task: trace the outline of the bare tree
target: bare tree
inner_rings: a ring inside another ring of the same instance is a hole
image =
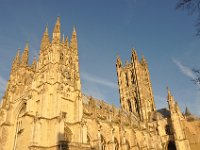
[[[197,21],[195,26],[196,26],[197,31],[196,35],[199,36],[200,36],[200,0],[179,0],[176,6],[176,9],[188,10],[189,14],[192,15],[196,14],[197,16]]]
[[[193,68],[192,70],[196,77],[193,79],[192,80],[194,83],[200,85],[200,69],[197,69]]]

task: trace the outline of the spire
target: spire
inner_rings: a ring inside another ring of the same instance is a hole
[[[36,57],[34,57],[34,58],[31,68],[32,66],[33,71],[34,70],[36,69],[36,65],[37,61],[36,62]]]
[[[16,68],[20,63],[20,49],[18,49],[17,53],[13,61],[12,66],[12,70]]]
[[[29,44],[30,43],[26,42],[25,48],[23,53],[22,56],[21,64],[24,66],[27,66],[28,64],[29,50]]]
[[[54,28],[53,35],[53,40],[52,38],[53,42],[58,43],[56,42],[60,42],[60,38],[61,34],[60,29],[60,17],[57,17],[57,20]]]
[[[75,27],[73,27],[72,37],[71,38],[70,47],[74,49],[75,50],[79,49],[78,48],[77,41],[77,36]]]
[[[48,26],[46,26],[45,31],[42,38],[40,48],[42,52],[46,47],[47,46],[51,43],[50,42],[48,31]]]
[[[64,33],[62,39],[62,44],[66,44],[65,43]]]
[[[66,36],[65,44],[68,49],[69,47],[69,45],[68,36]]]
[[[143,54],[142,53],[142,58],[140,62],[142,66],[143,65],[147,65],[147,62]]]
[[[120,57],[121,56],[117,56],[117,60],[116,65],[117,67],[121,67],[122,63]]]
[[[167,85],[167,91],[168,93],[167,100],[170,101],[172,100],[172,96],[169,88]]]
[[[135,62],[136,61],[137,63],[138,59],[137,54],[135,49],[133,47],[132,50],[132,57],[131,58],[132,62]]]
[[[185,116],[190,116],[191,114],[191,113],[188,108],[189,107],[186,107],[185,112]]]

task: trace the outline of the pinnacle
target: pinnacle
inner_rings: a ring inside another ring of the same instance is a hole
[[[26,41],[25,48],[25,50],[29,50],[29,43],[30,42]]]
[[[66,38],[65,43],[67,47],[69,47],[68,36],[66,36]]]
[[[73,26],[73,33],[77,34],[76,33],[76,28],[77,27]]]
[[[46,25],[44,34],[47,35],[48,35],[48,25]]]
[[[29,51],[29,42],[26,42],[25,48],[23,53],[22,56],[22,65],[23,65],[27,66],[28,64],[28,57],[29,53],[28,55]]]
[[[60,37],[61,39],[60,35],[61,36],[60,32],[61,34],[60,27],[60,17],[57,17],[57,20],[54,28],[53,35],[53,42],[58,43],[60,43]]]
[[[57,17],[57,20],[55,25],[54,30],[53,32],[56,33],[60,33],[60,17]]]
[[[64,34],[63,33],[62,42],[64,45],[65,39]]]

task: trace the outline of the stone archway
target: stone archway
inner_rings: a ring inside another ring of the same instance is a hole
[[[23,143],[23,139],[24,123],[24,115],[26,112],[26,103],[22,103],[24,104],[20,105],[21,107],[19,110],[19,111],[16,118],[15,125],[15,132],[14,139],[13,150],[20,149],[21,147],[21,143]]]
[[[174,141],[169,141],[166,147],[166,150],[176,150],[176,146]]]

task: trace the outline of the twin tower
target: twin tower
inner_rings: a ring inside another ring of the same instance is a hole
[[[83,114],[83,106],[80,76],[78,52],[77,35],[74,27],[70,42],[67,37],[61,39],[60,22],[60,18],[58,17],[53,31],[52,40],[50,40],[47,26],[46,28],[41,41],[39,57],[33,61],[32,65],[28,64],[29,56],[29,47],[27,43],[21,57],[19,50],[13,61],[10,77],[2,101],[0,108],[0,135],[3,136],[4,141],[1,141],[1,148],[7,150],[11,150],[28,149],[47,148],[55,147],[58,145],[57,141],[71,141],[72,138],[75,143],[87,143],[88,139],[87,131],[88,129],[85,124]],[[118,79],[120,98],[121,108],[127,112],[130,112],[136,115],[142,121],[148,121],[150,117],[151,113],[155,111],[155,107],[148,67],[147,62],[143,56],[140,62],[134,49],[132,51],[131,63],[126,63],[123,67],[119,56],[116,64]],[[97,130],[99,136],[100,135],[99,130]],[[101,144],[102,140],[99,141]],[[96,123],[95,121],[91,123]]]

